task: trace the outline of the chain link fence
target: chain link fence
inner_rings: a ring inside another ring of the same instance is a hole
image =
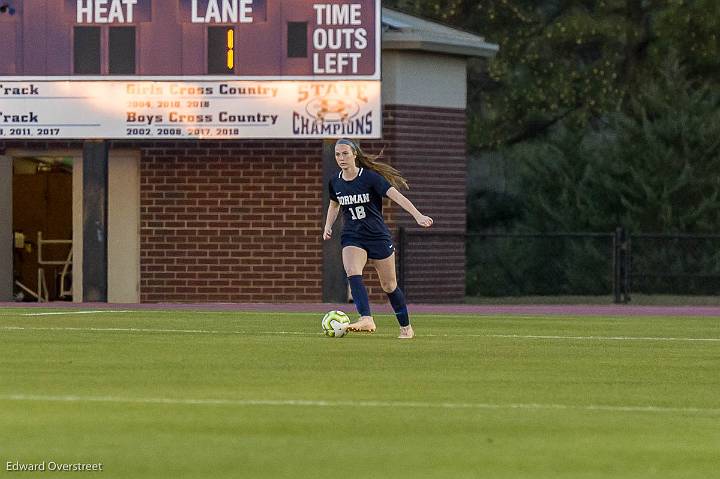
[[[608,295],[618,304],[630,301],[632,293],[648,295],[720,295],[720,235],[684,235],[631,233],[619,228],[612,232],[546,233],[440,233],[447,241],[460,240],[464,235],[465,245],[466,296],[474,297]],[[413,236],[424,234],[407,230],[400,232],[406,251],[399,250],[399,281],[402,285],[408,273],[407,258],[413,255],[412,249],[421,239]]]

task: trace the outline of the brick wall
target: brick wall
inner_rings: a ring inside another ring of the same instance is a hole
[[[141,301],[146,302],[168,301],[255,302],[320,301],[322,296],[321,217],[322,200],[321,143],[317,141],[267,141],[158,143],[143,149],[141,167]]]
[[[298,141],[260,140],[254,141],[111,142],[111,148],[141,149],[141,302],[319,302],[322,298],[322,247],[321,230],[325,212],[322,207],[322,142],[318,140]],[[404,283],[410,302],[459,302],[464,297],[464,241],[461,236],[465,229],[465,111],[461,110],[390,105],[384,108],[384,139],[362,142],[363,148],[374,154],[384,147],[387,160],[403,172],[412,189],[404,192],[422,212],[435,218],[434,229],[459,233],[456,237],[432,237],[432,231],[419,228],[408,214],[386,201],[386,219],[397,236],[397,226],[407,226],[409,235],[405,253],[407,269]],[[7,148],[38,150],[81,149],[81,142],[0,142],[0,152]],[[372,267],[366,268],[366,281],[373,302],[387,302]]]
[[[400,170],[408,181],[410,189],[403,192],[421,212],[432,217],[435,225],[429,230],[419,227],[411,216],[395,206],[388,216],[396,234],[399,226],[406,227],[408,241],[404,250],[406,270],[404,286],[408,300],[414,302],[463,302],[465,289],[466,175],[467,168],[466,151],[466,110],[396,105],[386,105],[384,113],[384,140],[362,143],[369,151],[377,151],[385,144],[385,154],[394,166]]]

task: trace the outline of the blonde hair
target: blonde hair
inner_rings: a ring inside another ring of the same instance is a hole
[[[397,169],[386,163],[377,160],[383,156],[383,150],[377,155],[371,155],[364,152],[356,143],[349,139],[343,138],[336,142],[336,145],[340,144],[349,145],[355,154],[357,167],[363,167],[374,171],[382,176],[394,187],[398,189],[402,188],[409,189],[407,181]]]

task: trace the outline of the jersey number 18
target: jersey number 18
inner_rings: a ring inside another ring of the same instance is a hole
[[[354,208],[350,206],[349,210],[353,220],[362,219],[366,217],[366,213],[363,206],[358,206]]]

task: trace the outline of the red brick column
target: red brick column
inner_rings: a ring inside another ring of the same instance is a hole
[[[467,174],[466,143],[466,110],[398,105],[385,105],[384,110],[384,140],[362,143],[371,152],[377,152],[384,146],[385,155],[391,164],[401,171],[410,184],[410,189],[403,192],[421,212],[432,217],[435,223],[432,229],[425,230],[417,225],[411,216],[395,206],[385,213],[393,227],[403,226],[407,228],[409,242],[404,253],[406,257],[406,270],[405,285],[407,300],[413,302],[463,302],[465,292],[466,178]],[[443,231],[451,236],[434,236],[433,231]]]

